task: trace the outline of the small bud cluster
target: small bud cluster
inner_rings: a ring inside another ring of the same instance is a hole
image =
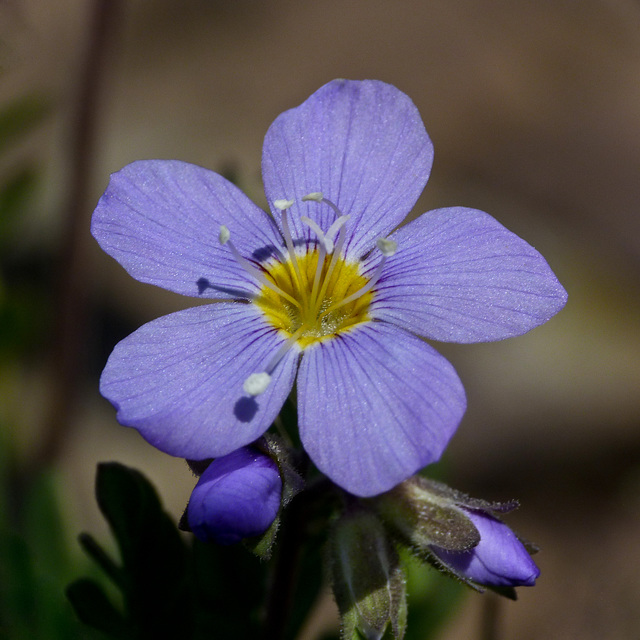
[[[372,498],[358,499],[333,487],[343,498],[343,509],[331,526],[327,546],[327,555],[335,598],[341,615],[343,640],[397,638],[404,637],[407,614],[404,571],[401,565],[399,551],[404,547],[417,557],[480,592],[485,587],[515,599],[515,586],[532,586],[540,572],[529,554],[536,550],[520,540],[499,516],[517,507],[516,502],[492,503],[471,498],[444,485],[421,476],[414,476],[388,492]],[[304,486],[292,462],[292,453],[276,438],[268,435],[252,445],[193,469],[200,475],[181,525],[204,541],[227,545],[242,541],[264,560],[270,557],[283,509]]]
[[[517,502],[495,503],[471,498],[442,484],[420,476],[414,476],[390,491],[368,501],[398,543],[410,549],[415,555],[478,590],[489,587],[515,599],[515,586],[532,586],[539,574],[539,570],[531,558],[531,553],[536,551],[535,547],[524,542],[501,520],[501,515],[517,508]]]
[[[342,639],[347,640],[364,637],[368,639],[403,638],[406,620],[405,580],[398,553],[400,548],[407,548],[417,557],[479,591],[486,587],[515,600],[515,586],[534,585],[539,572],[526,546],[500,518],[500,514],[516,508],[516,503],[497,504],[470,498],[444,485],[419,476],[415,476],[386,493],[372,498],[351,502],[351,507],[334,523],[329,546],[334,591],[342,619]]]

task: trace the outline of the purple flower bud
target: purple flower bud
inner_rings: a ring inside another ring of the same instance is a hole
[[[533,586],[540,572],[530,555],[514,533],[509,527],[486,512],[463,509],[480,534],[480,542],[469,551],[459,552],[448,551],[431,545],[431,549],[438,559],[455,572],[479,584],[491,586]]]
[[[238,449],[230,454],[215,459],[200,478],[192,493],[187,510],[187,518],[192,531],[201,541],[212,541],[222,545],[234,544],[245,538],[261,535],[268,529],[275,519],[279,511],[282,489],[282,482],[277,465],[271,458],[253,447],[249,446]]]

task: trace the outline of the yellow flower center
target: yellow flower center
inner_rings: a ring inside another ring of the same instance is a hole
[[[260,293],[254,300],[267,319],[275,328],[286,333],[288,338],[293,338],[303,348],[327,338],[332,337],[370,319],[368,312],[374,293],[370,289],[354,299],[346,300],[367,285],[368,279],[360,274],[358,263],[348,262],[341,257],[327,254],[323,251],[313,250],[302,256],[287,257],[285,262],[276,261],[264,267],[266,277],[275,287],[262,286]],[[318,259],[323,259],[319,269]]]
[[[260,395],[268,388],[275,368],[294,345],[302,349],[328,338],[337,336],[360,324],[370,320],[369,309],[375,294],[374,287],[380,278],[387,258],[393,256],[398,244],[392,239],[379,238],[375,244],[383,255],[376,268],[365,277],[360,272],[360,263],[347,261],[341,254],[346,237],[344,226],[350,215],[343,215],[335,204],[328,200],[319,192],[313,192],[302,197],[302,201],[313,201],[328,205],[337,216],[325,233],[315,221],[306,216],[300,216],[300,221],[309,227],[318,240],[316,246],[300,257],[296,251],[286,211],[294,204],[293,200],[274,200],[274,207],[281,212],[281,230],[287,252],[278,252],[282,258],[260,266],[241,255],[231,240],[231,233],[225,225],[220,226],[219,240],[222,245],[227,245],[237,263],[261,285],[259,295],[250,297],[274,328],[286,334],[286,339],[262,370],[250,374],[243,383],[243,390],[250,396]]]

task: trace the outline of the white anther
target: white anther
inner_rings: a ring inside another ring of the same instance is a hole
[[[278,199],[273,202],[274,207],[277,209],[281,211],[285,211],[293,205],[295,201],[293,200],[282,199]]]
[[[244,382],[243,389],[246,393],[252,396],[256,396],[262,394],[267,388],[271,380],[271,376],[265,372],[251,374]]]
[[[324,196],[321,192],[312,192],[302,197],[302,201],[313,201],[320,202],[322,201]]]
[[[390,257],[394,255],[397,249],[397,242],[392,240],[383,238],[379,238],[376,242],[378,248],[385,257]]]
[[[316,235],[319,241],[323,246],[327,254],[331,254],[333,252],[334,246],[333,240],[327,237],[316,222],[305,216],[301,216],[300,220],[306,224]]]
[[[219,241],[221,245],[225,245],[228,241],[230,238],[230,233],[229,229],[225,225],[221,225],[219,235]]]

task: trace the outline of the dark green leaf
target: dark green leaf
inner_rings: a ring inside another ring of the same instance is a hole
[[[186,573],[187,563],[186,550],[173,521],[164,511],[154,488],[140,472],[117,463],[103,463],[98,466],[96,493],[99,505],[113,532],[121,553],[122,567],[118,568],[90,537],[83,537],[83,544],[88,551],[117,583],[122,592],[125,606],[125,618],[134,638],[178,637],[191,638],[190,592]]]
[[[92,536],[86,533],[82,533],[77,539],[84,550],[109,577],[114,583],[120,587],[124,586],[123,571],[106,552],[102,548],[95,540]]]
[[[194,618],[194,639],[207,640],[212,637],[223,638],[255,638],[260,636],[261,622],[261,609],[266,592],[265,563],[261,562],[240,544],[224,547],[208,543],[203,543],[194,538],[192,549],[190,571]]]
[[[122,614],[115,608],[102,589],[96,582],[87,578],[74,581],[67,589],[66,594],[73,607],[76,614],[82,622],[114,637],[120,639],[131,637],[130,631]]]

